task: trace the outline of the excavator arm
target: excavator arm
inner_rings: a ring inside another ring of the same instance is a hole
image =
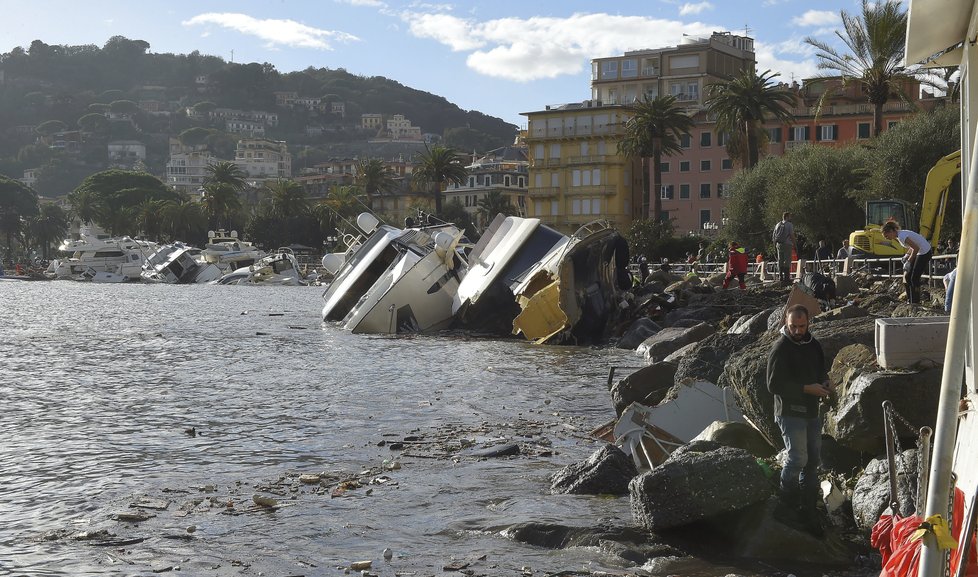
[[[935,246],[940,239],[940,234],[947,206],[949,195],[949,190],[954,179],[960,174],[961,166],[961,151],[957,150],[943,157],[931,168],[926,177],[920,213],[919,233],[926,238],[928,242]]]

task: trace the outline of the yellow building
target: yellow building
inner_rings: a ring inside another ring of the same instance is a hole
[[[640,196],[641,184],[635,185],[633,175],[640,176],[629,162],[617,154],[617,144],[622,132],[627,110],[621,105],[606,105],[593,101],[549,107],[542,111],[521,113],[529,119],[525,138],[529,157],[529,178],[527,196],[526,216],[541,219],[545,224],[566,233],[572,233],[582,225],[597,219],[605,219],[618,229],[625,229],[638,215],[633,212],[641,206]]]

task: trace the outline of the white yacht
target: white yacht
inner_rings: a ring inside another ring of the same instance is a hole
[[[287,247],[281,247],[273,253],[267,255],[250,265],[241,267],[218,278],[212,284],[234,285],[280,285],[295,286],[304,284],[298,263],[292,250]]]
[[[208,231],[208,241],[200,255],[204,261],[215,264],[225,273],[248,267],[268,254],[249,242],[239,239],[237,231],[232,230],[229,234],[224,228],[217,231]]]
[[[109,273],[112,277],[127,280],[138,280],[144,260],[158,248],[157,244],[149,241],[133,239],[129,237],[117,237],[105,238],[90,234],[87,230],[83,230],[78,239],[65,239],[58,248],[61,254],[69,255],[51,261],[44,274],[52,279],[92,280],[96,273]]]
[[[215,264],[204,262],[198,258],[200,250],[180,242],[165,245],[147,258],[142,268],[141,276],[145,281],[172,284],[196,284],[205,283],[215,280],[221,276],[221,271]]]
[[[327,321],[341,321],[344,327],[352,332],[385,334],[433,331],[448,327],[452,320],[452,301],[467,266],[458,249],[464,234],[454,225],[443,223],[399,229],[381,224],[372,214],[364,213],[357,218],[357,225],[367,238],[347,238],[347,252],[329,254],[323,257],[323,267],[334,277],[324,294],[323,318]]]

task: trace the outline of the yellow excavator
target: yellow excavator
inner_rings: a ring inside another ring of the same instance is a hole
[[[850,236],[850,247],[854,256],[885,257],[902,256],[906,251],[898,242],[885,239],[882,234],[881,227],[887,220],[896,220],[902,228],[912,228],[916,221],[916,216],[912,205],[902,200],[890,199],[868,201],[866,205],[866,225],[864,229],[852,232]],[[951,186],[961,169],[961,151],[958,150],[943,157],[931,168],[926,177],[920,215],[918,232],[934,246],[938,241],[947,206]]]

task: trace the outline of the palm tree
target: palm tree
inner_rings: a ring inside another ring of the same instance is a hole
[[[230,184],[214,180],[203,185],[203,205],[211,227],[217,228],[223,226],[230,229],[231,215],[241,210],[242,204],[238,191]]]
[[[841,11],[844,31],[835,33],[851,53],[843,54],[824,42],[811,37],[806,37],[805,42],[817,49],[818,68],[841,74],[842,82],[838,89],[825,91],[819,99],[818,110],[831,95],[854,84],[860,86],[874,108],[874,136],[882,132],[882,117],[883,107],[893,93],[904,102],[911,102],[901,87],[904,82],[915,77],[902,66],[904,54],[907,23],[907,14],[898,0],[888,0],[877,2],[862,0],[861,16]]]
[[[681,135],[689,135],[694,120],[684,110],[676,105],[676,97],[668,95],[651,98],[647,94],[644,98],[627,108],[631,116],[625,123],[624,134],[618,144],[618,152],[628,158],[641,160],[641,166],[643,182],[643,218],[650,218],[649,207],[649,196],[652,200],[652,214],[655,220],[661,220],[661,200],[659,192],[661,177],[661,158],[681,151],[680,141]],[[653,161],[653,177],[654,195],[649,191],[647,160],[650,156]]]
[[[437,217],[442,211],[442,188],[445,183],[462,184],[465,180],[468,174],[462,157],[452,148],[441,146],[430,148],[426,146],[426,152],[421,154],[418,165],[413,173],[418,183],[433,187],[433,192],[435,200],[435,211]]]
[[[6,235],[6,245],[9,251],[12,247],[12,243],[15,236],[22,245],[24,241],[24,233],[27,232],[26,225],[30,218],[34,217],[38,211],[38,197],[34,190],[19,181],[0,175],[0,230]]]
[[[45,203],[40,205],[38,215],[30,221],[31,237],[40,245],[43,259],[48,260],[51,246],[65,238],[69,228],[69,217],[66,211],[54,204]]]
[[[154,240],[158,240],[163,227],[163,217],[166,201],[148,199],[134,207],[133,212],[135,223],[142,235],[147,238]]]
[[[90,224],[101,218],[103,211],[100,195],[95,191],[86,187],[80,187],[67,195],[67,199],[70,206],[72,215],[77,218],[83,224]]]
[[[207,217],[200,204],[186,199],[175,201],[165,201],[162,212],[162,226],[171,239],[179,239],[187,241],[202,234],[207,224]]]
[[[284,220],[308,214],[310,209],[309,203],[301,186],[297,182],[290,180],[279,180],[265,187],[270,195],[267,199],[267,213],[271,216]]]
[[[359,160],[356,164],[354,182],[365,192],[368,209],[373,210],[373,199],[375,195],[388,193],[396,189],[396,181],[381,159],[375,158],[373,159]]]
[[[479,215],[482,217],[482,223],[489,223],[496,215],[500,213],[511,216],[516,214],[516,208],[511,202],[508,196],[504,196],[500,190],[491,190],[486,196],[477,202]]]
[[[238,165],[233,162],[227,161],[221,161],[214,163],[209,163],[205,169],[206,175],[203,183],[220,183],[230,185],[235,192],[239,192],[246,187],[246,181],[247,173],[241,169]]]
[[[766,133],[763,128],[764,117],[772,117],[784,123],[790,123],[793,118],[790,109],[795,103],[796,99],[793,93],[773,85],[770,81],[779,75],[768,70],[758,75],[753,70],[744,70],[740,75],[727,82],[715,83],[708,86],[709,96],[705,103],[709,113],[716,116],[716,131],[731,133],[732,139],[727,151],[735,150],[739,152],[741,166],[748,169],[753,168],[759,160],[759,150],[766,137]]]

